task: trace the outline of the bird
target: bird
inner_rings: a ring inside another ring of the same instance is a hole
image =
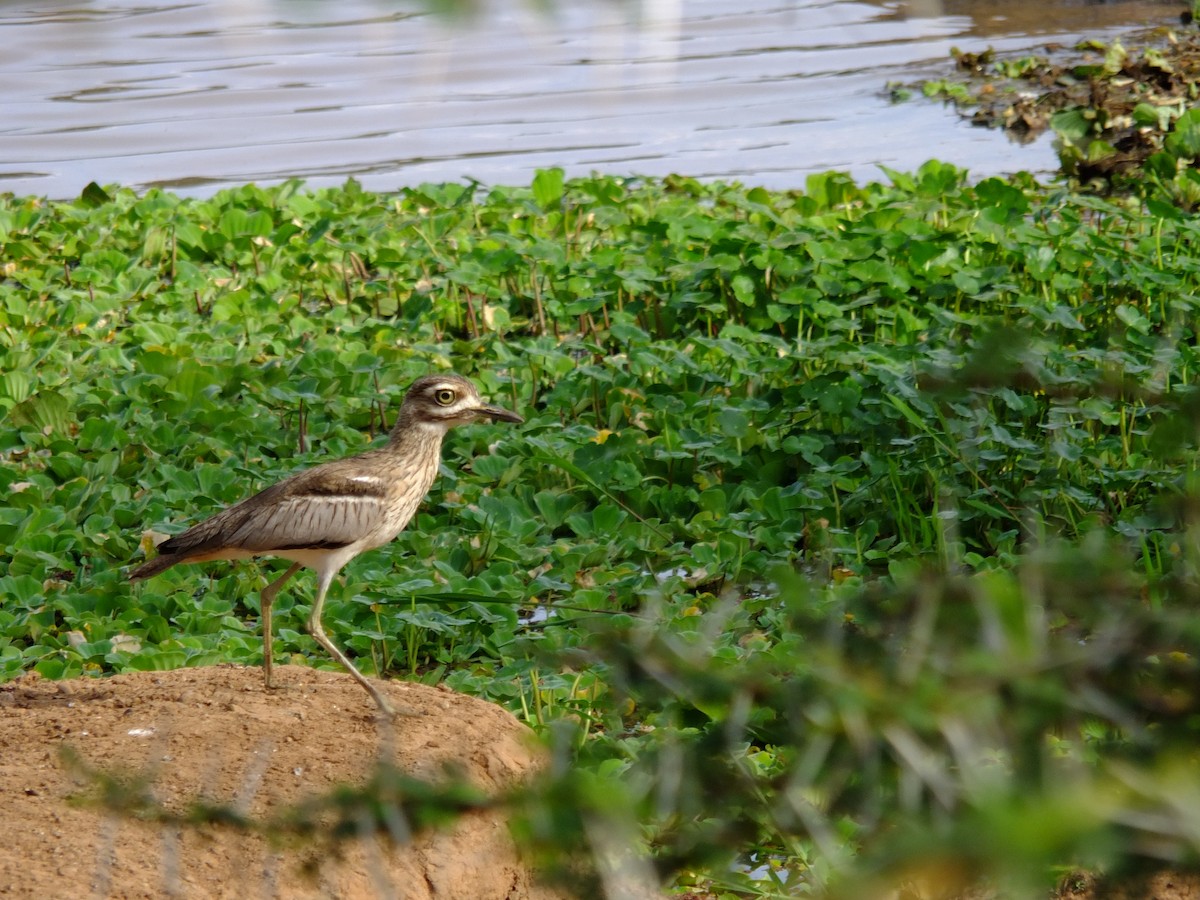
[[[316,571],[316,593],[307,627],[314,638],[371,696],[384,716],[396,714],[391,704],[327,635],[322,624],[323,605],[333,577],[354,557],[392,541],[409,523],[438,473],[442,440],[451,428],[479,420],[520,424],[525,420],[515,412],[484,402],[472,382],[456,374],[436,374],[418,378],[406,392],[386,445],[351,457],[331,461],[301,471],[161,542],[156,556],[127,573],[131,581],[145,580],[178,564],[272,556],[291,561],[292,565],[260,592],[265,688],[272,689],[272,636],[271,607],[280,589],[302,566]]]

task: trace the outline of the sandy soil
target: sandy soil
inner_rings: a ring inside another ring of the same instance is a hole
[[[153,796],[170,810],[182,811],[198,799],[241,806],[260,819],[341,785],[361,783],[382,751],[372,702],[348,676],[290,665],[277,669],[278,690],[267,693],[258,668],[218,666],[57,682],[30,675],[0,687],[0,896],[9,898],[88,897],[139,898],[404,898],[408,900],[561,900],[562,895],[540,884],[518,858],[502,817],[492,811],[467,814],[448,830],[425,834],[404,848],[379,840],[345,842],[335,854],[304,840],[276,844],[245,830],[212,826],[182,828],[116,816],[81,801],[95,795],[94,786],[63,762],[64,746],[104,772],[148,777]],[[490,793],[518,782],[537,768],[539,759],[527,729],[501,708],[450,691],[392,681],[385,687],[396,706],[417,714],[399,718],[390,755],[404,773],[435,781],[447,765],[455,765],[477,786]],[[1066,880],[1054,897],[1065,900],[1200,900],[1200,875],[1160,872],[1107,884],[1080,875]]]
[[[278,667],[276,691],[265,692],[260,669],[221,666],[58,682],[28,676],[0,687],[0,897],[235,898],[480,898],[552,900],[560,895],[537,884],[518,858],[504,822],[496,812],[470,812],[448,830],[421,836],[404,848],[378,839],[347,841],[332,858],[303,841],[273,845],[259,835],[230,827],[182,828],[115,816],[78,801],[96,792],[61,760],[64,745],[103,771],[149,776],[153,796],[171,810],[182,811],[197,799],[240,803],[254,816],[266,815],[342,784],[361,783],[382,750],[372,702],[346,675],[292,666]],[[386,687],[395,705],[418,714],[399,718],[392,753],[399,768],[411,776],[435,780],[449,763],[460,767],[474,785],[493,792],[519,781],[539,763],[527,729],[498,707],[445,690],[394,681]]]
[[[1106,880],[1097,880],[1087,876],[1079,876],[1065,880],[1055,900],[1200,900],[1200,874],[1192,872],[1180,872],[1164,870]]]

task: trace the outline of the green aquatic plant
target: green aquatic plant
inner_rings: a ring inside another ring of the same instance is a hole
[[[564,764],[547,793],[637,827],[630,839],[674,879],[783,893],[890,871],[943,840],[969,871],[1041,878],[1047,866],[1144,858],[1146,833],[1127,829],[1127,817],[1193,789],[1184,746],[1196,727],[1189,688],[1195,654],[1188,618],[1196,568],[1198,228],[1163,200],[1114,202],[1019,178],[970,182],[962,170],[934,162],[868,186],[829,172],[788,193],[674,177],[658,180],[541,173],[529,187],[426,185],[383,196],[359,188],[243,187],[203,199],[94,187],[76,202],[0,197],[0,674],[57,677],[261,659],[254,607],[263,576],[247,566],[211,579],[173,573],[131,589],[124,570],[141,556],[143,530],[190,521],[317,460],[355,453],[386,432],[403,389],[418,375],[455,368],[528,422],[506,436],[468,429],[450,436],[435,490],[397,543],[349,565],[325,619],[365,672],[435,681],[503,703],[550,737]],[[1054,753],[1077,765],[1081,786],[1129,793],[1073,826],[1051,815],[1062,801]],[[278,652],[293,661],[326,664],[303,626],[311,599],[302,591],[277,602]],[[1016,815],[1042,824],[1037,847],[998,843],[992,857],[970,835],[1000,833]],[[595,829],[559,807],[526,828],[531,844],[550,846],[542,825]],[[1187,816],[1170,820],[1170,853],[1193,853]],[[1178,120],[1174,150],[1190,153],[1190,120]]]

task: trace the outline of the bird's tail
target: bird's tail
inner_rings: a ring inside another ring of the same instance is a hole
[[[128,573],[128,578],[133,581],[149,578],[164,571],[180,561],[180,557],[166,552],[140,565]]]

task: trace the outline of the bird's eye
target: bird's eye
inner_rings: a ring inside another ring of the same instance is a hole
[[[456,400],[456,393],[453,389],[444,388],[437,390],[434,394],[434,398],[436,403],[441,406],[449,406]]]

